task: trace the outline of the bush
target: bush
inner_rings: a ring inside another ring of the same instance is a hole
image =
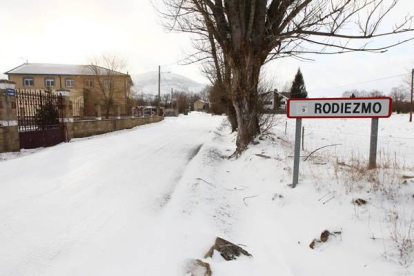
[[[59,124],[59,113],[58,109],[53,103],[51,99],[49,98],[45,104],[37,109],[36,113],[34,117],[36,125],[42,128],[43,130],[46,126]]]

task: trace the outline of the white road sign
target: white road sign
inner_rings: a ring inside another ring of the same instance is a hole
[[[287,117],[290,118],[387,118],[391,116],[392,110],[392,99],[388,97],[382,97],[380,98],[329,98],[289,99],[287,105]]]

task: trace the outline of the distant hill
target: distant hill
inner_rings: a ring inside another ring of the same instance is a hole
[[[179,91],[184,92],[189,92],[198,93],[206,87],[206,84],[202,84],[184,76],[172,73],[161,73],[161,94],[167,94],[171,93],[171,88],[173,88],[175,92]],[[133,89],[139,93],[149,94],[153,95],[157,95],[158,91],[158,72],[154,71],[155,72],[142,73],[144,74],[131,75],[134,85]]]

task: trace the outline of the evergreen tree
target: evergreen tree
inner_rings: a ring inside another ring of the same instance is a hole
[[[50,90],[48,91],[44,91],[46,92],[44,96],[46,99],[42,106],[38,107],[35,114],[34,119],[36,123],[36,124],[39,128],[46,129],[54,125],[59,124],[59,113],[58,108],[53,102],[51,95],[51,91]]]
[[[299,68],[292,83],[291,89],[290,92],[291,98],[307,98],[307,94],[306,87],[305,85],[303,76]]]

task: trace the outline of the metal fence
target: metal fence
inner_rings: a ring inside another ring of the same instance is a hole
[[[62,96],[50,93],[50,92],[39,90],[28,90],[18,89],[16,92],[16,107],[18,120],[19,132],[32,131],[50,129],[62,128],[64,115],[63,112],[63,101]]]

